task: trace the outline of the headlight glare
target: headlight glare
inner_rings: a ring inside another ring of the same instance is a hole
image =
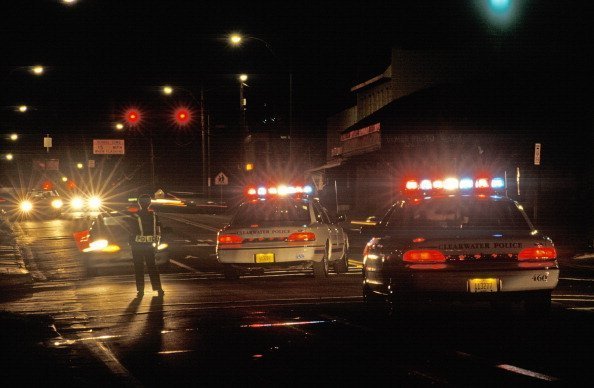
[[[22,201],[19,205],[20,210],[24,212],[29,212],[33,209],[33,205],[30,201],[26,200],[24,201]]]
[[[101,207],[102,203],[101,199],[99,197],[93,196],[95,197],[90,197],[88,201],[89,207],[89,208],[93,210],[97,210]]]

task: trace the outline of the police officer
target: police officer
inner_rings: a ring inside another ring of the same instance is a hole
[[[151,203],[151,196],[144,194],[139,196],[137,202],[140,208],[132,217],[130,223],[131,231],[129,239],[129,243],[131,247],[134,265],[137,293],[137,297],[142,297],[144,294],[144,264],[146,264],[151,284],[153,291],[157,291],[160,298],[165,294],[161,285],[160,276],[156,266],[155,257],[155,253],[160,240],[161,230],[161,226],[157,216],[149,207]]]

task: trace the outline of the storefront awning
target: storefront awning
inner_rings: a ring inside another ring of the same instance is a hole
[[[327,169],[334,168],[339,166],[342,165],[342,164],[344,160],[342,159],[339,159],[331,161],[329,163],[313,168],[306,170],[306,173],[309,174],[317,172],[322,172]]]

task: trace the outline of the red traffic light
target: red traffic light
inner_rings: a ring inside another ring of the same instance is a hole
[[[173,115],[173,121],[179,126],[184,126],[190,124],[192,120],[192,111],[189,109],[185,107],[179,107],[174,110]]]
[[[135,108],[130,108],[125,111],[124,115],[124,119],[128,125],[133,127],[139,125],[142,120],[142,112],[139,110]]]

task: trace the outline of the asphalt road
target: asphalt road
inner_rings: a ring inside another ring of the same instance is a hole
[[[224,222],[224,215],[163,214],[164,221],[175,230],[180,244],[173,264],[161,275],[166,296],[162,299],[147,293],[143,299],[136,299],[132,270],[120,269],[87,278],[70,235],[85,221],[59,220],[21,223],[20,239],[28,247],[38,280],[31,286],[4,292],[0,298],[2,312],[4,377],[20,379],[21,383],[102,386],[161,386],[171,384],[219,386],[230,384],[253,385],[348,384],[446,385],[475,386],[481,385],[544,384],[574,385],[594,377],[590,359],[594,341],[591,335],[594,307],[593,275],[587,268],[562,268],[562,280],[554,294],[552,315],[538,319],[527,315],[518,304],[505,311],[491,309],[490,304],[443,304],[418,306],[415,310],[387,317],[382,310],[369,308],[361,302],[361,270],[352,265],[348,274],[334,274],[323,284],[306,271],[280,272],[245,277],[237,281],[224,280],[213,261],[211,241],[218,223]]]

